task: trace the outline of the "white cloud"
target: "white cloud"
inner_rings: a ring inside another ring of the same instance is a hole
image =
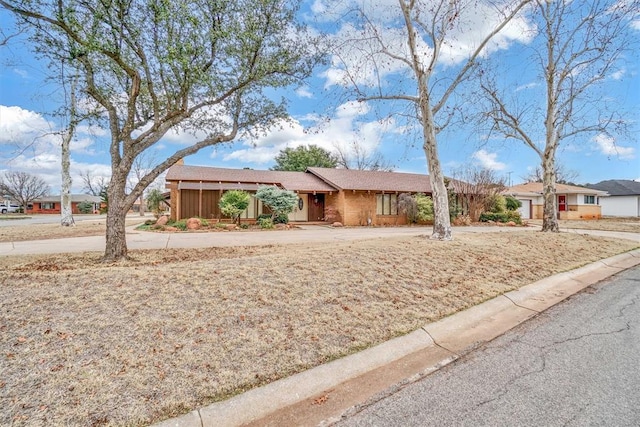
[[[14,68],[13,71],[16,74],[25,79],[29,77],[29,74],[24,70],[18,68]]]
[[[505,170],[507,164],[497,161],[497,153],[490,153],[483,149],[477,151],[473,154],[473,158],[477,160],[481,167],[497,171]]]
[[[45,138],[54,131],[55,125],[47,120],[39,114],[16,106],[8,106],[0,105],[0,144],[8,144],[22,146],[35,143],[40,139]]]
[[[520,91],[534,88],[540,85],[540,84],[536,82],[532,82],[530,83],[518,86],[515,90],[515,92],[519,92]]]
[[[301,87],[296,90],[296,93],[299,97],[304,98],[310,98],[310,99],[314,97],[313,93],[310,91],[308,87]]]
[[[610,75],[610,78],[614,80],[620,80],[624,77],[626,73],[626,69],[623,68],[614,72]]]
[[[614,156],[618,157],[621,159],[631,159],[635,158],[635,149],[632,147],[624,147],[616,144],[614,138],[603,134],[600,134],[591,139],[595,143],[598,150],[601,153],[609,157]]]
[[[401,10],[396,1],[390,0],[375,0],[366,2],[325,0],[315,2],[313,8],[317,15],[316,19],[325,22],[334,19],[339,27],[331,37],[336,49],[329,68],[320,76],[326,79],[325,86],[357,84],[373,87],[379,84],[386,85],[385,79],[408,72],[406,64],[383,53],[383,49],[406,60],[412,61],[408,51],[406,30]],[[487,2],[470,2],[473,6],[461,8],[444,44],[441,51],[440,64],[444,66],[458,65],[467,59],[486,35],[490,33],[498,24],[501,17],[494,7]],[[509,48],[514,42],[529,43],[535,33],[535,25],[519,15],[503,28],[484,49],[484,56],[496,51]],[[428,44],[428,38],[417,37],[418,55],[426,64],[434,51]],[[415,10],[420,10],[422,22],[430,22],[429,11],[434,9],[431,5],[419,0]],[[357,16],[356,10],[363,10],[368,19],[368,24],[364,28],[358,18],[351,20],[351,16]]]
[[[223,156],[224,161],[235,160],[250,163],[266,164],[273,161],[278,152],[288,147],[293,148],[304,145],[315,145],[335,153],[337,146],[346,151],[355,142],[360,145],[365,152],[374,152],[378,146],[384,134],[396,132],[396,123],[392,120],[368,120],[366,116],[369,111],[369,107],[366,103],[354,102],[348,102],[337,107],[332,118],[328,120],[313,116],[305,116],[304,120],[310,122],[310,126],[305,128],[300,122],[301,119],[280,123],[262,136],[252,141],[246,141],[242,144],[246,147]],[[215,157],[219,155],[215,150],[210,157]]]

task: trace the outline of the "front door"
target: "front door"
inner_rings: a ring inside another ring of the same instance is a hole
[[[308,221],[323,221],[324,217],[324,194],[317,194],[315,195],[309,194],[308,201],[309,208],[308,211]]]
[[[559,195],[558,198],[558,209],[561,213],[562,212],[567,210],[566,200],[566,196],[564,195]]]

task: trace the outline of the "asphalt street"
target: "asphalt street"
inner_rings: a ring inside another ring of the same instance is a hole
[[[341,427],[374,426],[640,426],[640,267],[635,267],[590,287],[444,368],[376,402],[353,409],[337,425]]]

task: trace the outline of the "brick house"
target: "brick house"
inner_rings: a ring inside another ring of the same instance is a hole
[[[608,196],[607,192],[584,187],[562,184],[556,184],[556,197],[557,215],[558,219],[596,219],[602,217],[600,198]],[[514,186],[507,189],[504,194],[510,195],[521,201],[522,206],[519,210],[523,219],[543,219],[543,187],[542,183],[536,182],[531,182]]]
[[[226,191],[236,189],[254,193],[261,185],[272,185],[298,193],[298,204],[294,212],[289,215],[290,221],[301,222],[326,221],[338,221],[346,225],[395,225],[406,224],[406,216],[397,211],[397,196],[402,193],[418,193],[431,194],[430,180],[427,175],[405,173],[321,168],[310,167],[304,172],[293,172],[216,168],[176,164],[169,169],[166,176],[166,188],[170,189],[171,219],[178,220],[196,216],[211,219],[222,219],[219,204],[221,195]],[[250,205],[240,219],[252,223],[263,211],[263,206],[258,200],[252,197]]]
[[[55,195],[53,196],[48,196],[42,197],[36,200],[30,205],[28,207],[26,213],[29,214],[61,214],[61,195]],[[91,213],[97,213],[101,206],[101,197],[84,194],[71,194],[71,205],[73,214],[79,214],[81,213],[77,206],[81,203],[87,202],[92,205]]]

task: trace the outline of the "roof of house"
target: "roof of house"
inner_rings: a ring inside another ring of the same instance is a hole
[[[611,196],[619,196],[640,195],[640,182],[636,181],[628,180],[607,180],[588,186],[594,189],[605,191]]]
[[[102,199],[98,196],[95,196],[87,194],[70,194],[71,202],[76,203],[85,202],[83,201],[94,203],[100,203]],[[61,195],[51,195],[49,196],[44,196],[33,201],[35,202],[61,202]]]
[[[202,189],[233,189],[256,190],[259,185],[278,185],[288,190],[297,191],[316,191],[325,192],[336,191],[337,189],[314,175],[302,172],[271,171],[244,169],[232,169],[182,165],[176,164],[169,169],[166,176],[166,181],[191,181],[191,183],[180,183],[180,189],[199,189],[202,180]]]
[[[370,171],[309,167],[306,172],[293,172],[241,169],[231,169],[184,165],[176,164],[169,169],[166,176],[166,181],[179,181],[179,189],[186,189],[223,190],[232,189],[255,190],[260,185],[278,185],[288,190],[297,191],[311,191],[327,192],[341,190],[353,190],[385,192],[418,192],[431,193],[430,179],[427,175],[394,172]]]
[[[428,175],[406,173],[360,170],[324,168],[310,167],[307,171],[335,187],[339,189],[346,190],[380,191],[397,192],[420,192],[431,193],[431,187],[430,180]]]
[[[530,182],[522,184],[516,185],[508,188],[504,193],[525,196],[540,196],[543,192],[543,184],[539,182]],[[564,184],[556,184],[556,193],[573,194],[591,194],[603,196],[607,195],[606,191],[597,190],[585,187],[582,187]]]

